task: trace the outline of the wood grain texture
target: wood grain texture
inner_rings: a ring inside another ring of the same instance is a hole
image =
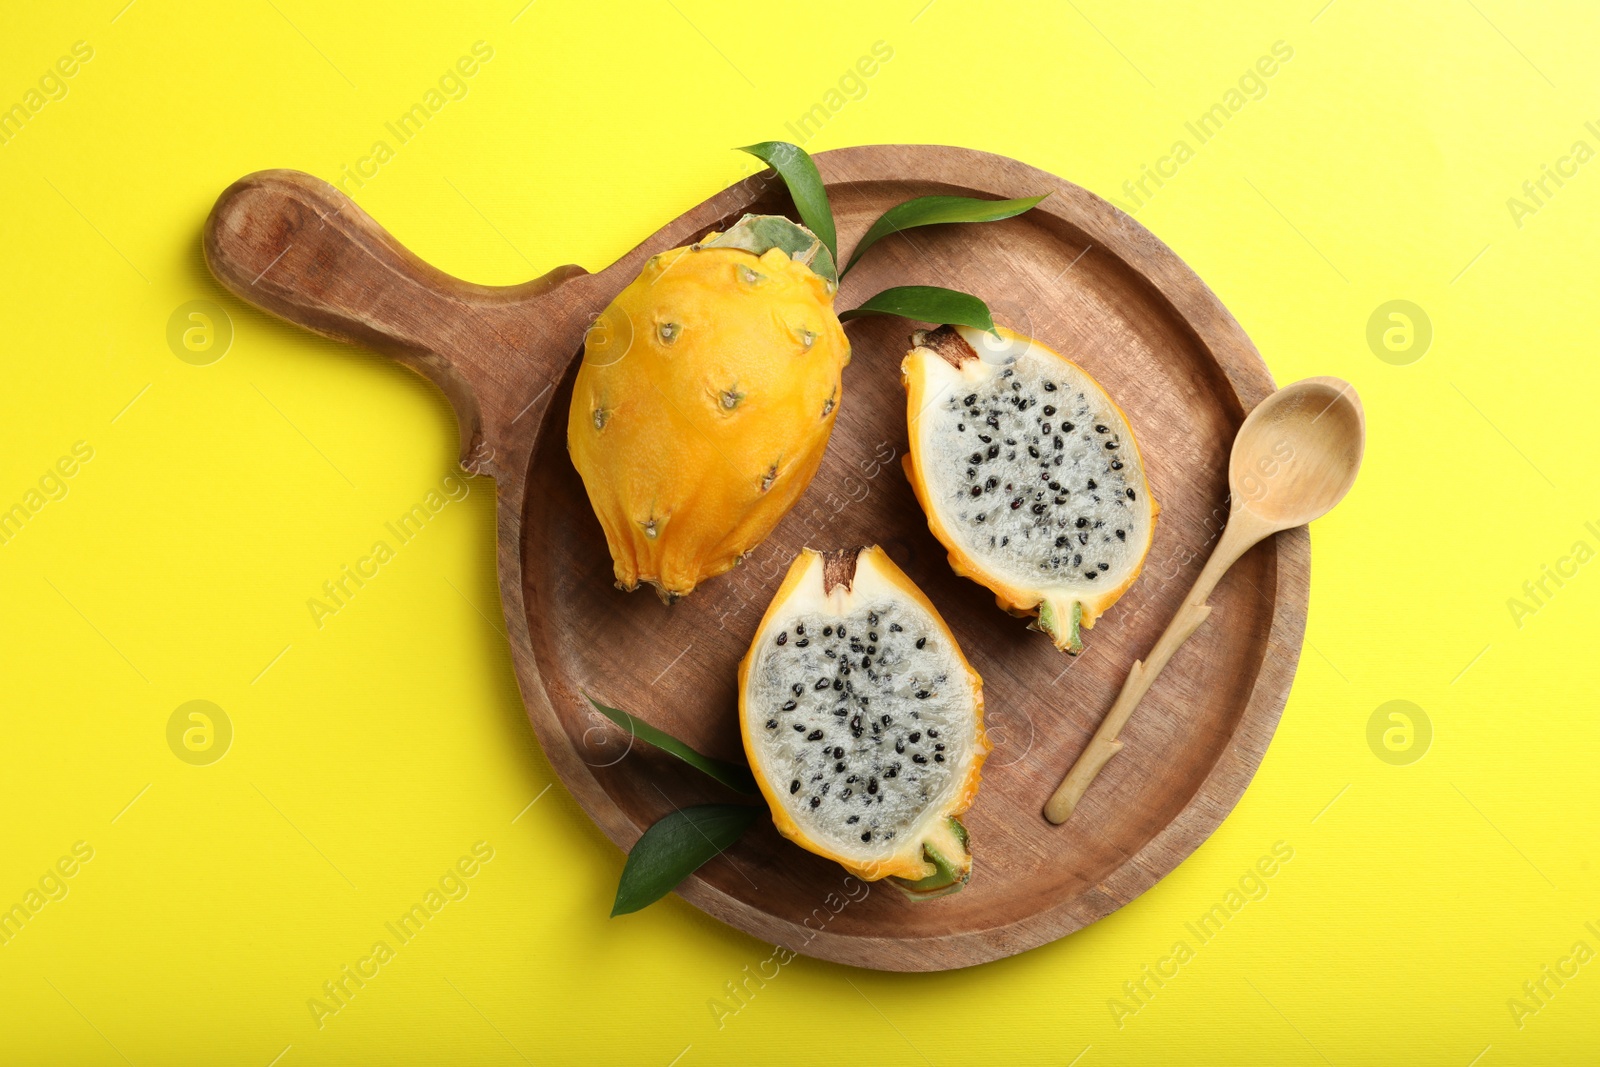
[[[940,284],[985,297],[1000,321],[1082,363],[1129,414],[1162,512],[1144,576],[1087,636],[1085,653],[1073,660],[996,608],[989,592],[952,574],[900,470],[907,443],[899,365],[912,324],[873,317],[849,324],[854,353],[828,455],[807,494],[744,565],[669,608],[648,594],[615,591],[604,539],[565,451],[565,414],[586,326],[654,253],[684,244],[748,211],[790,211],[781,183],[758,174],[678,217],[603,272],[564,267],[522,286],[485,288],[443,275],[407,252],[347,198],[310,176],[277,170],[247,177],[222,194],[205,229],[206,258],[221,282],[245,299],[316,332],[390,353],[439,384],[461,420],[464,467],[497,479],[500,586],[515,666],[532,725],[549,759],[584,810],[624,849],[673,806],[733,798],[686,766],[629,739],[590,708],[580,690],[639,715],[715,757],[740,758],[734,670],[797,549],[880,543],[937,605],[984,681],[994,751],[968,822],[976,861],[970,886],[959,895],[915,904],[884,885],[864,889],[836,866],[784,842],[766,821],[680,887],[683,898],[740,930],[811,956],[880,970],[937,970],[983,963],[1052,941],[1123,906],[1187,858],[1232,808],[1260,762],[1287,697],[1304,631],[1310,546],[1304,529],[1278,535],[1246,553],[1214,591],[1211,623],[1180,650],[1122,736],[1127,745],[1064,827],[1048,825],[1039,809],[1111,703],[1132,661],[1151,646],[1197,576],[1227,513],[1227,450],[1246,413],[1274,388],[1246,334],[1208,289],[1168,248],[1126,215],[1079,187],[1013,160],[948,146],[865,146],[817,155],[846,251],[884,209],[912,195],[947,194],[1001,198],[1053,193],[1029,215],[976,227],[932,227],[886,238],[847,278],[836,305],[846,309],[891,284]]]

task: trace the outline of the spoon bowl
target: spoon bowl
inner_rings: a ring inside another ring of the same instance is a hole
[[[1272,394],[1252,411],[1241,426],[1232,449],[1229,470],[1230,490],[1237,508],[1248,509],[1274,531],[1310,523],[1328,512],[1345,496],[1355,480],[1364,452],[1364,413],[1354,388],[1339,378],[1315,377],[1296,382]]]

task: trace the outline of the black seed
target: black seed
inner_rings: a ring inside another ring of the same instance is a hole
[[[899,754],[903,754],[905,750],[904,741],[897,740],[895,744],[895,751]]]
[[[797,635],[804,635],[805,631],[804,623],[800,624],[796,624],[795,631]]]
[[[815,809],[820,806],[820,798],[814,795],[810,800],[809,804],[812,809]]]
[[[987,451],[988,458],[995,458],[999,453],[999,445],[990,445]]]
[[[795,710],[797,703],[792,699],[785,702],[782,706],[782,710],[787,711]]]
[[[921,637],[915,642],[915,646],[918,650],[924,648],[926,641],[926,637]]]
[[[861,665],[864,668],[870,667],[871,663],[871,655],[863,655]]]
[[[1053,416],[1056,412],[1056,408],[1052,405],[1046,405],[1043,409],[1043,414],[1046,416]]]
[[[1083,517],[1079,517],[1075,522],[1075,526],[1080,529],[1087,527],[1088,523],[1087,519]]]
[[[884,727],[890,725],[891,721],[891,716],[886,714],[881,717],[881,723]]]
[[[833,690],[842,690],[843,686],[842,680],[835,678],[832,684]]]
[[[1072,564],[1074,566],[1081,566],[1082,562],[1082,557],[1081,553],[1073,555]]]
[[[797,732],[804,733],[805,729],[804,725],[796,723],[798,724],[794,724],[793,729]]]
[[[1037,448],[1031,445],[1026,449],[1031,458],[1039,459],[1040,454]]]
[[[850,815],[846,820],[847,824],[855,824],[859,822],[860,815]]]
[[[818,679],[818,680],[814,687],[817,690],[822,690],[827,688],[829,684],[829,679],[823,677]]]
[[[1080,545],[1086,545],[1088,540],[1088,536],[1087,532],[1081,532],[1077,535],[1077,539]]]
[[[900,624],[892,622],[889,627],[891,632],[902,632],[902,628]]]
[[[1066,535],[1059,535],[1054,542],[1055,547],[1065,547],[1068,543],[1068,539]]]
[[[930,738],[936,739],[939,737],[938,728],[930,727],[927,732]]]
[[[1118,539],[1124,541],[1126,540],[1126,532],[1122,529],[1118,528],[1120,529],[1116,529],[1115,533]]]
[[[833,634],[833,630],[832,626],[825,626],[823,629],[823,636],[830,636]]]
[[[966,406],[971,406],[976,402],[977,398],[976,394],[970,394],[964,398],[963,403]]]
[[[1132,500],[1136,499],[1135,490],[1131,488],[1127,488],[1125,492],[1128,499]]]
[[[782,632],[775,641],[779,646],[786,644],[788,637],[787,632]]]
[[[1048,392],[1053,392],[1057,389],[1055,383],[1046,381],[1043,386],[1044,390]]]
[[[801,784],[798,779],[791,780],[790,791],[791,795],[797,793]]]
[[[984,444],[988,444],[992,443],[993,439],[989,434],[978,434],[979,438]]]
[[[936,753],[933,758],[935,762],[940,763],[945,762],[945,756],[941,753]]]
[[[878,782],[875,777],[868,779],[867,790],[869,794],[876,794],[878,790]]]
[[[922,735],[921,731],[914,731],[909,736],[908,740],[913,744],[918,743],[921,739]]]
[[[928,690],[920,690],[915,693],[917,699],[928,699],[931,694]]]
[[[815,729],[805,738],[809,741],[816,741],[822,739],[823,735],[823,731],[819,729]]]
[[[776,729],[778,725],[777,719],[768,719],[765,726],[769,729]]]
[[[1013,510],[1019,509],[1022,503],[1022,499],[1020,497],[1015,499],[1011,502],[1010,507]]]
[[[1037,503],[1032,506],[1031,510],[1033,514],[1038,515],[1043,514],[1046,509],[1044,504],[1040,503]]]
[[[912,754],[912,762],[920,765],[928,762],[925,756],[919,753]]]
[[[974,452],[969,458],[969,462],[974,464],[981,463],[984,457],[980,452]]]
[[[1104,434],[1108,432],[1108,428],[1102,424],[1096,424],[1094,428],[1096,433]]]
[[[860,839],[864,842],[870,842],[873,836],[871,830],[862,833]]]
[[[1067,503],[1069,497],[1062,495],[1054,498],[1054,503],[1059,506]]]
[[[981,496],[983,491],[981,486],[974,484],[970,490],[970,495],[975,498]]]
[[[1109,441],[1105,442],[1105,449],[1110,450],[1114,450],[1118,447],[1118,443],[1114,439]]]
[[[834,766],[835,772],[841,772],[845,770],[845,764],[842,762],[837,762]],[[846,792],[849,793],[848,789]]]
[[[837,658],[837,654],[831,649],[824,650],[824,655],[828,658],[833,659]]]
[[[1092,580],[1098,578],[1098,572],[1090,571],[1084,572],[1084,578]]]
[[[986,520],[986,513],[979,513],[976,517],[976,521],[981,523]]]
[[[1112,470],[1119,470],[1123,469],[1123,465],[1120,460],[1114,460],[1110,464]]]
[[[804,688],[803,683],[794,683],[791,687],[791,691],[798,696],[803,692]]]
[[[809,643],[809,638],[801,638],[796,641],[796,647],[803,648],[808,647]]]
[[[1106,562],[1101,562],[1096,565],[1101,572],[1105,572],[1109,571],[1109,566]]]
[[[1086,484],[1086,488],[1091,491],[1097,488],[1097,482],[1093,479],[1088,479]]]

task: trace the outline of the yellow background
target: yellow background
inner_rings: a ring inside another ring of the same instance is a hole
[[[1589,162],[1518,226],[1506,202],[1581,139],[1600,149],[1600,20],[1591,4],[1473,0],[1175,4],[651,0],[362,4],[102,2],[11,6],[0,35],[0,107],[19,100],[80,39],[95,54],[0,152],[0,508],[18,502],[78,440],[95,454],[0,552],[3,585],[0,906],[19,900],[80,840],[94,855],[0,952],[0,1063],[618,1062],[1191,1063],[1554,1063],[1594,1056],[1600,963],[1588,962],[1535,1013],[1515,1018],[1508,1002],[1600,925],[1594,868],[1598,566],[1584,566],[1519,626],[1506,602],[1583,540],[1600,549],[1594,324],[1600,162]],[[1308,641],[1280,731],[1243,802],[1195,857],[1132,905],[1082,933],[1016,958],[961,973],[898,977],[797,960],[719,1027],[707,1002],[772,950],[672,899],[626,920],[605,917],[623,858],[554,781],[525,720],[500,626],[490,484],[477,479],[336,616],[315,627],[305,602],[453,469],[456,435],[443,398],[405,370],[283,327],[219,290],[201,263],[198,228],[218,191],[245,172],[284,166],[335,179],[480,39],[495,56],[355,197],[424,259],[479,282],[511,283],[571,260],[594,269],[756,165],[729,146],[782,137],[879,40],[894,54],[806,147],[876,142],[944,142],[1012,155],[1133,206],[1123,190],[1279,40],[1294,56],[1138,213],[1234,311],[1280,381],[1334,373],[1358,385],[1370,420],[1367,465],[1349,501],[1317,527]],[[306,1004],[479,840],[494,850],[469,887],[320,1030]],[[1280,840],[1295,855],[1209,945],[1119,1027],[1109,1004]],[[219,763],[191,767],[167,747],[168,717],[195,698],[224,708],[236,735]],[[168,317],[195,298],[225,306],[235,334],[224,359],[195,367],[167,347]],[[1383,762],[1366,741],[1369,716],[1389,700],[1412,700],[1432,722],[1431,751],[1408,766]],[[1394,298],[1423,307],[1435,337],[1420,361],[1391,366],[1366,344],[1368,316]]]

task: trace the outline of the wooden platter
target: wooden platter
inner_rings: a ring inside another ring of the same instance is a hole
[[[952,575],[900,469],[907,439],[899,366],[912,324],[874,317],[849,324],[854,353],[834,434],[820,472],[797,506],[741,567],[669,608],[649,593],[614,590],[605,542],[564,447],[566,410],[587,327],[651,254],[686,244],[750,211],[792,212],[784,187],[769,172],[731,187],[670,223],[603,272],[565,266],[522,286],[484,287],[452,278],[422,263],[331,185],[293,171],[251,174],[223,192],[205,228],[206,259],[221,282],[247,301],[321,334],[387,352],[439,384],[461,422],[463,467],[497,480],[500,587],[513,656],[530,720],[547,755],[582,808],[624,849],[672,807],[733,798],[686,766],[630,738],[590,710],[580,691],[630,710],[715,757],[740,759],[734,669],[795,551],[881,543],[937,605],[983,679],[994,751],[968,818],[976,861],[970,887],[955,896],[916,904],[785,842],[765,822],[679,888],[687,901],[748,934],[813,957],[884,970],[938,970],[978,964],[1045,944],[1104,916],[1145,891],[1189,855],[1231,810],[1263,757],[1290,688],[1303,634],[1309,584],[1309,538],[1303,529],[1268,540],[1240,560],[1213,595],[1211,620],[1176,656],[1122,736],[1127,743],[1064,827],[1048,825],[1039,809],[1110,705],[1132,661],[1150,648],[1196,576],[1227,514],[1227,453],[1241,419],[1274,385],[1243,329],[1179,257],[1128,216],[1081,188],[1011,159],[947,146],[864,146],[817,155],[837,217],[842,254],[884,209],[911,196],[940,193],[1002,199],[1051,192],[1032,213],[996,224],[926,228],[886,239],[847,279],[836,304],[842,310],[893,284],[939,284],[986,298],[1000,322],[1045,341],[1093,373],[1129,415],[1162,511],[1143,578],[1087,635],[1087,650],[1074,661],[997,609],[988,591]]]

